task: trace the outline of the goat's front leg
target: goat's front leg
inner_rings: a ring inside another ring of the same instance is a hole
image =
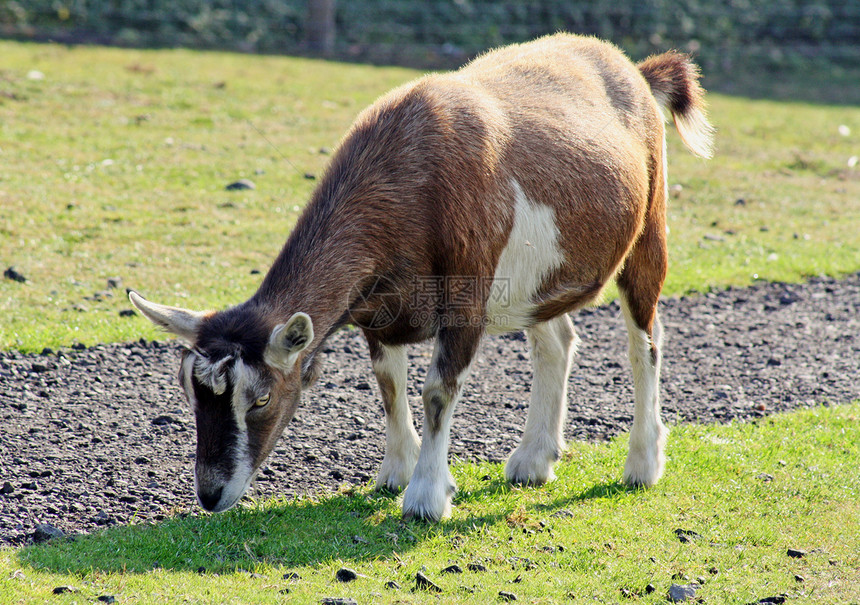
[[[380,388],[386,423],[386,441],[384,458],[377,475],[376,484],[377,489],[401,490],[407,486],[418,459],[420,441],[413,423],[406,392],[407,369],[408,363],[405,346],[384,346],[368,336],[368,342],[373,370]]]
[[[437,521],[450,514],[451,499],[457,488],[449,470],[447,459],[451,418],[481,336],[481,330],[472,328],[443,329],[439,331],[431,363],[422,393],[424,409],[424,418],[422,440],[418,461],[414,473],[404,494],[403,505],[404,518],[416,518],[432,521]]]

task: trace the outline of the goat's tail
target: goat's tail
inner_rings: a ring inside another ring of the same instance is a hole
[[[695,154],[709,159],[712,155],[714,130],[708,121],[705,108],[704,91],[699,83],[700,75],[698,67],[693,63],[688,55],[675,51],[671,51],[647,58],[637,66],[650,86],[652,93],[659,104],[670,111],[682,139],[688,148]]]

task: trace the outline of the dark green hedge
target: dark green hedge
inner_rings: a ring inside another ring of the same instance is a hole
[[[486,48],[561,30],[594,34],[614,41],[637,57],[672,47],[693,51],[706,68],[728,71],[741,62],[786,67],[824,62],[851,67],[860,66],[860,0],[521,0],[338,0],[338,54],[394,62],[453,64]],[[264,52],[302,52],[307,0],[0,0],[0,32],[10,35],[107,42],[137,46],[176,46],[215,47]]]

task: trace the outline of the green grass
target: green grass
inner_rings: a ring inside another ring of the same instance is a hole
[[[252,295],[261,278],[281,247],[314,184],[305,174],[320,174],[328,158],[320,149],[334,147],[357,113],[381,93],[419,74],[413,71],[288,58],[171,50],[149,51],[0,42],[0,265],[14,265],[29,281],[25,284],[0,279],[0,348],[38,352],[41,348],[158,337],[158,333],[143,318],[119,318],[118,310],[130,308],[121,289],[105,292],[107,278],[117,276],[155,301],[195,308],[221,308]],[[708,163],[691,157],[670,127],[670,182],[684,187],[670,205],[671,265],[666,294],[748,284],[757,279],[796,281],[817,274],[839,275],[860,269],[860,167],[849,168],[848,158],[859,154],[860,108],[751,100],[711,94],[712,120],[718,129],[716,158]],[[257,182],[255,191],[226,192],[225,185],[244,176]],[[31,69],[44,73],[44,80],[28,79]]]
[[[705,579],[697,594],[707,603],[746,603],[781,594],[809,603],[860,603],[860,476],[860,403],[773,416],[750,424],[675,427],[669,443],[667,473],[654,489],[630,491],[618,483],[626,449],[626,437],[604,444],[575,443],[558,468],[558,480],[542,488],[513,488],[504,482],[501,465],[456,464],[453,471],[460,487],[452,518],[438,526],[401,521],[396,497],[374,493],[366,486],[323,496],[252,503],[227,513],[170,519],[161,523],[117,527],[76,539],[0,551],[0,602],[91,602],[102,594],[114,595],[119,602],[314,603],[327,596],[353,597],[360,603],[499,603],[499,591],[513,592],[521,602],[665,602],[669,585]],[[422,570],[445,591],[441,595],[413,590],[416,572]],[[345,565],[361,575],[351,584],[337,583],[334,573]],[[75,586],[80,593],[54,598],[50,590],[59,585]],[[701,536],[682,544],[674,532],[681,528]],[[457,563],[464,574],[441,574],[442,568]],[[807,551],[803,559],[787,557],[789,548]],[[467,571],[467,564],[478,562],[488,569],[483,572]],[[291,571],[302,578],[294,582],[283,578]],[[385,588],[388,581],[398,582],[400,589]]]

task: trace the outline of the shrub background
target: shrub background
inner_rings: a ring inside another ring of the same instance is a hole
[[[337,53],[342,57],[365,61],[408,64],[425,67],[450,67],[487,48],[562,30],[592,34],[614,41],[636,58],[672,47],[694,52],[706,72],[729,74],[740,66],[767,70],[860,68],[860,0],[520,0],[340,0],[337,5]],[[232,49],[249,52],[302,53],[308,0],[4,0],[0,0],[0,34],[10,37],[59,40],[65,42],[95,42],[134,46],[176,46]]]

